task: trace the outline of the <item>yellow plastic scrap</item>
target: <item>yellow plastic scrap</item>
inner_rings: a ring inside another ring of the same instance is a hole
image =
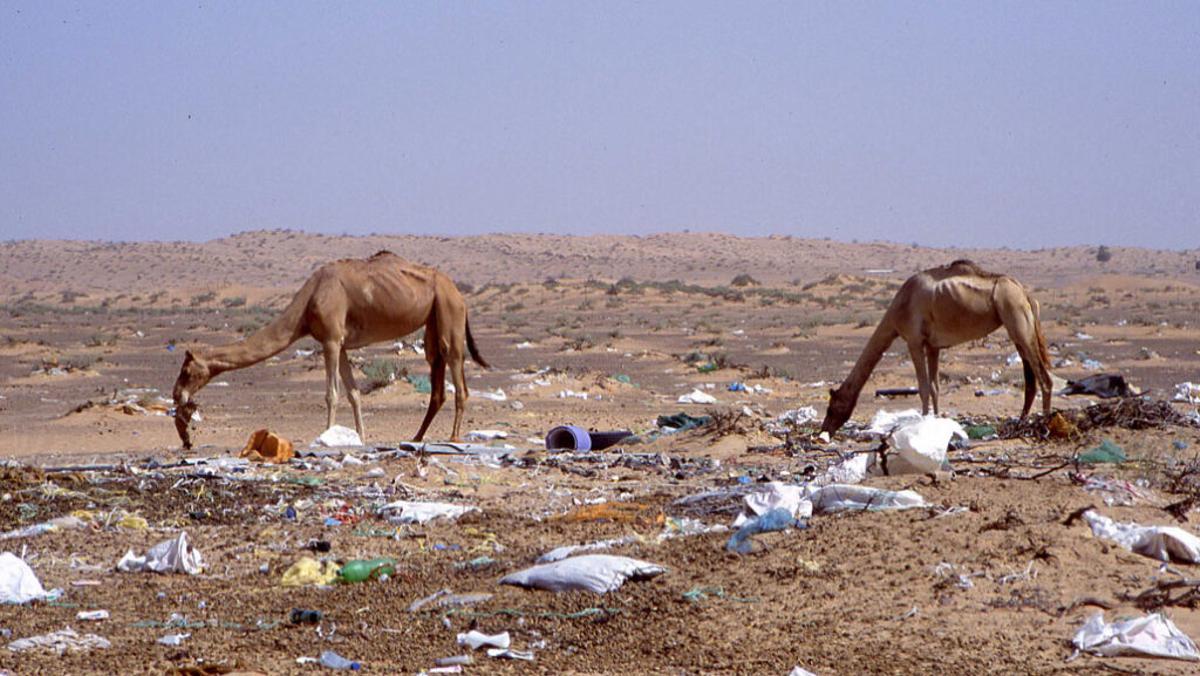
[[[282,586],[288,587],[303,586],[311,584],[324,585],[331,584],[337,577],[338,565],[332,561],[321,562],[310,557],[302,557],[283,574],[281,581]]]
[[[131,513],[126,513],[120,520],[116,522],[116,526],[123,529],[140,530],[146,530],[149,526],[148,521],[143,517],[139,515]]]

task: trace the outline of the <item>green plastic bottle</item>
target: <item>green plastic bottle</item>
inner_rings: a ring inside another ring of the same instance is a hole
[[[352,560],[346,563],[338,572],[338,581],[342,583],[356,583],[365,581],[369,579],[376,579],[385,574],[391,576],[395,574],[395,561],[390,558],[377,558],[368,560]]]

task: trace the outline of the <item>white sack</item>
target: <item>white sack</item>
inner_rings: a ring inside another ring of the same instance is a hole
[[[453,520],[468,512],[479,511],[478,507],[435,502],[396,501],[387,504],[380,508],[380,512],[400,512],[387,517],[388,521],[394,523],[413,523],[424,524],[436,518],[447,518]]]
[[[1077,649],[1105,656],[1142,656],[1146,655],[1194,661],[1200,660],[1200,653],[1191,639],[1177,628],[1171,620],[1158,613],[1132,619],[1105,623],[1103,612],[1097,612],[1078,630],[1072,641]]]
[[[812,493],[811,498],[814,510],[818,513],[831,513],[849,510],[860,510],[875,511],[924,507],[925,503],[923,497],[911,490],[899,491],[890,491],[865,486],[833,484],[818,489]]]
[[[1113,541],[1128,550],[1165,562],[1175,560],[1190,563],[1200,563],[1200,538],[1180,528],[1172,526],[1142,526],[1135,523],[1118,523],[1089,509],[1083,515],[1095,536]]]
[[[184,572],[190,575],[196,575],[202,572],[204,566],[201,553],[189,544],[187,532],[181,532],[177,538],[163,541],[148,550],[144,556],[136,556],[132,550],[128,551],[117,564],[117,570],[124,572],[138,572],[147,571],[163,573],[176,572]]]
[[[310,447],[354,447],[363,446],[363,442],[355,430],[339,425],[334,425],[326,430],[316,439],[310,445]]]
[[[895,429],[891,436],[891,442],[906,468],[894,468],[889,465],[889,470],[906,469],[910,468],[915,473],[931,473],[940,470],[946,460],[948,446],[954,436],[967,440],[967,434],[959,423],[951,419],[932,416],[927,416],[915,422],[907,422]]]
[[[665,568],[656,564],[621,556],[594,554],[574,557],[551,563],[535,566],[503,577],[498,583],[555,591],[585,590],[600,594],[618,589],[627,580],[645,580],[666,572]]]
[[[924,417],[916,408],[893,412],[884,410],[878,410],[872,418],[866,433],[881,436],[886,436],[899,427],[909,423],[918,422]]]
[[[751,518],[755,516],[759,516],[778,508],[786,509],[795,519],[809,519],[813,512],[813,504],[807,497],[804,487],[773,481],[746,495],[744,499],[748,510],[738,515],[732,525],[733,528],[738,528]]]
[[[713,396],[699,389],[693,389],[693,391],[678,398],[677,402],[687,404],[713,404],[717,403],[717,399]]]
[[[23,559],[9,552],[5,552],[0,555],[0,604],[23,604],[33,600],[41,600],[50,596],[43,587],[33,571]]]

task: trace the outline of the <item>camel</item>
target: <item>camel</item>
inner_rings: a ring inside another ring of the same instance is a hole
[[[192,447],[188,426],[197,407],[193,396],[217,374],[254,365],[280,352],[302,337],[312,336],[323,348],[326,382],[327,428],[334,425],[339,373],[346,390],[360,438],[365,439],[360,400],[347,351],[383,341],[394,340],[425,326],[425,356],[431,368],[431,392],[428,409],[413,441],[420,441],[445,400],[445,369],[449,366],[455,389],[455,412],[451,440],[460,441],[460,430],[468,394],[464,376],[464,342],[475,362],[487,369],[470,332],[465,301],[451,278],[435,269],[413,264],[388,251],[381,251],[367,259],[343,259],[326,264],[313,273],[277,318],[241,342],[195,352],[187,351],[173,393],[176,406],[175,425],[185,449]]]
[[[1021,419],[1027,417],[1040,386],[1043,396],[1043,412],[1049,415],[1052,385],[1046,341],[1040,324],[1038,304],[1018,281],[1009,276],[984,271],[970,260],[956,260],[948,265],[922,271],[909,278],[900,288],[845,381],[836,389],[830,389],[830,401],[821,431],[833,434],[851,417],[862,388],[884,353],[897,337],[904,338],[917,376],[923,414],[928,414],[931,402],[934,412],[938,414],[938,360],[941,349],[984,337],[1003,325],[1023,361],[1025,396]]]

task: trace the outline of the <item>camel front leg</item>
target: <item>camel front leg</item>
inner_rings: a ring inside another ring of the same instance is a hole
[[[928,415],[930,410],[930,402],[931,390],[926,361],[921,346],[909,343],[909,349],[910,355],[918,381],[918,388],[922,405],[922,415]]]
[[[361,395],[353,375],[347,351],[340,350],[339,368],[342,382],[346,389],[346,393],[352,409],[357,432],[361,440],[365,443],[365,430],[361,410]]]
[[[927,365],[927,371],[930,384],[930,392],[933,411],[935,415],[939,414],[939,397],[940,393],[939,378],[939,365],[940,349],[931,345],[927,344],[925,348],[925,353]]]
[[[338,365],[340,357],[341,347],[339,342],[330,341],[323,344],[326,375],[327,429],[333,427],[335,419],[335,413],[337,402],[337,387]]]

